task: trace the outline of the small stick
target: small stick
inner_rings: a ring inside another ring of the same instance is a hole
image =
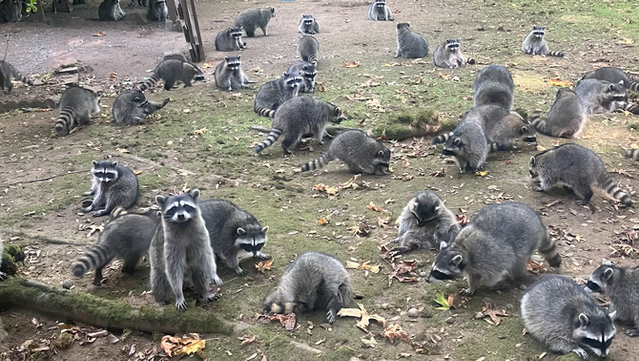
[[[13,186],[21,184],[26,184],[39,182],[51,180],[60,177],[68,175],[82,173],[91,171],[89,170],[80,170],[78,171],[74,171],[63,174],[55,175],[45,178],[30,180],[20,181],[8,184],[6,185],[9,186]]]

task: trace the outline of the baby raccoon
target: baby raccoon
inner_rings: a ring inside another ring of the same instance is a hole
[[[368,19],[378,21],[393,21],[393,20],[390,8],[385,4],[385,0],[377,0],[369,6],[368,13]]]
[[[140,259],[148,252],[150,244],[156,229],[160,222],[156,211],[152,210],[142,214],[125,212],[121,215],[116,215],[108,221],[103,231],[99,233],[98,241],[82,256],[78,258],[73,266],[73,274],[77,277],[82,277],[91,269],[96,269],[93,285],[100,285],[103,277],[102,272],[103,268],[110,263],[113,258],[125,259],[122,269],[122,273],[133,273]]]
[[[215,49],[218,51],[233,51],[244,50],[246,47],[246,43],[242,41],[242,33],[243,29],[242,26],[234,25],[218,33],[215,39]]]
[[[143,92],[150,88],[154,87],[161,78],[164,82],[164,89],[169,91],[177,81],[184,83],[184,87],[190,87],[192,82],[205,81],[203,73],[201,69],[195,65],[191,63],[176,59],[167,59],[158,64],[154,71],[152,76],[142,83],[138,88]]]
[[[121,9],[119,0],[104,0],[100,5],[98,11],[100,21],[118,21],[123,19],[127,14]]]
[[[520,138],[525,142],[536,146],[536,136],[534,128],[530,123],[522,118],[518,113],[509,111],[500,105],[496,104],[487,104],[474,107],[465,114],[464,119],[472,120],[478,122],[483,128],[489,148],[491,152],[500,151],[507,151],[513,149],[515,139]]]
[[[526,204],[515,202],[506,202],[501,204],[493,204],[483,207],[458,234],[452,244],[442,243],[441,248],[432,267],[429,280],[438,280],[455,279],[466,275],[469,286],[465,293],[472,295],[477,289],[482,279],[488,287],[499,286],[509,280],[516,281],[526,274],[528,259],[537,248],[552,267],[559,267],[562,259],[557,252],[555,244],[549,236],[539,214]]]
[[[489,150],[484,131],[480,124],[471,120],[462,120],[458,126],[454,130],[447,135],[438,137],[433,140],[433,144],[437,144],[445,141],[442,157],[453,156],[457,162],[460,170],[460,174],[465,174],[467,166],[474,172],[482,171]]]
[[[117,161],[102,161],[98,162],[94,160],[92,170],[91,189],[83,195],[94,195],[94,198],[84,210],[87,213],[95,210],[94,217],[97,217],[109,214],[115,208],[120,206],[126,209],[131,208],[137,201],[139,194],[139,185],[137,177],[133,171],[125,166],[119,165]]]
[[[292,154],[291,149],[297,146],[303,136],[310,134],[314,135],[319,144],[323,144],[323,135],[325,127],[328,122],[339,124],[343,118],[342,112],[336,105],[306,96],[292,98],[285,102],[279,107],[275,113],[271,131],[263,142],[254,148],[257,155],[263,150],[271,145],[284,133],[285,138],[282,142],[282,146],[285,154]]]
[[[562,276],[553,275],[544,277],[526,290],[521,300],[521,317],[528,334],[552,351],[561,354],[573,352],[583,359],[588,359],[588,351],[600,357],[606,357],[609,352],[609,348],[616,332],[612,319],[615,313],[607,314],[603,308],[597,305],[596,301],[586,293],[572,280]]]
[[[302,34],[314,35],[320,32],[319,27],[319,25],[312,15],[303,15],[298,28],[298,32]]]
[[[143,123],[147,116],[151,115],[157,110],[161,109],[171,100],[168,98],[161,103],[147,100],[143,93],[137,90],[130,90],[122,93],[115,99],[112,109],[113,117],[116,124],[137,125]]]
[[[5,93],[11,93],[13,88],[12,79],[23,82],[25,84],[31,86],[33,85],[32,81],[27,78],[21,74],[18,70],[9,63],[4,61],[0,61],[0,78],[2,89]]]
[[[455,216],[451,211],[447,209],[440,197],[434,191],[419,191],[407,204],[399,218],[399,237],[393,241],[401,244],[390,251],[400,254],[409,252],[420,249],[440,248],[441,243],[451,244],[459,232],[460,226]]]
[[[623,81],[613,83],[601,80],[589,78],[590,79],[581,79],[577,84],[575,88],[575,92],[582,104],[587,114],[601,114],[623,110],[626,106],[628,102],[628,98]]]
[[[250,88],[249,83],[253,83],[248,78],[241,68],[241,55],[235,56],[226,56],[223,61],[216,67],[214,75],[216,84],[216,87],[230,91],[234,90]]]
[[[492,103],[499,104],[510,110],[514,101],[514,83],[511,75],[507,68],[499,65],[489,65],[481,70],[478,74],[474,83],[474,106]]]
[[[0,4],[0,22],[19,22],[22,18],[22,1],[16,0],[3,0]]]
[[[299,73],[303,80],[299,87],[299,92],[306,93],[314,93],[315,79],[317,73],[316,71],[316,67],[314,64],[307,62],[301,61],[291,65],[287,70],[286,73],[291,74],[295,73]]]
[[[60,114],[55,124],[54,128],[58,135],[66,135],[79,125],[83,125],[88,123],[92,117],[98,114],[100,110],[100,102],[96,93],[91,90],[77,86],[73,86],[66,89],[62,95],[59,104]]]
[[[148,18],[153,21],[165,21],[168,17],[168,8],[165,0],[151,0],[147,14]]]
[[[529,171],[532,178],[538,178],[539,185],[534,187],[536,192],[549,191],[556,183],[561,182],[570,187],[577,196],[582,199],[580,205],[588,205],[593,194],[592,187],[596,182],[613,198],[628,206],[633,205],[630,197],[618,187],[609,175],[600,157],[591,150],[576,144],[567,143],[555,148],[546,150],[530,158]],[[590,207],[594,214],[594,207]]]
[[[629,78],[623,70],[618,68],[612,67],[603,67],[596,70],[585,75],[582,79],[596,79],[606,81],[613,83],[618,83],[623,80],[626,89],[639,93],[639,81],[633,80]]]
[[[331,143],[327,152],[317,159],[305,164],[301,167],[302,172],[319,169],[323,167],[333,159],[338,159],[345,163],[349,168],[351,172],[356,174],[360,173],[376,175],[385,175],[390,174],[389,166],[391,153],[381,142],[370,137],[363,132],[358,130],[347,130],[337,135]]]
[[[216,255],[226,263],[228,267],[232,269],[239,275],[247,274],[239,265],[238,251],[244,251],[256,259],[265,260],[271,257],[261,251],[267,241],[266,233],[268,230],[268,226],[263,227],[255,217],[245,210],[228,201],[219,199],[200,201],[199,206],[209,234],[212,248]]]
[[[271,18],[275,16],[275,9],[270,7],[266,8],[261,8],[259,9],[255,8],[243,10],[236,19],[235,24],[242,27],[245,31],[248,37],[254,37],[256,28],[260,28],[265,36],[268,36],[266,28]]]
[[[533,29],[524,40],[522,43],[522,50],[525,54],[534,55],[548,56],[559,57],[564,57],[563,53],[554,51],[550,51],[546,41],[544,38],[545,32],[545,27],[541,26],[533,26]]]
[[[313,36],[309,35],[305,35],[299,40],[297,50],[300,55],[300,57],[303,61],[311,63],[316,66],[318,65],[319,42]]]
[[[543,118],[538,110],[531,115],[531,122],[537,131],[542,134],[553,137],[566,138],[580,138],[587,119],[587,116],[579,99],[573,91],[567,88],[557,90],[555,100],[548,113],[547,117]]]
[[[475,64],[475,60],[471,58],[467,59],[464,58],[460,50],[460,41],[454,38],[452,39],[448,39],[442,44],[438,46],[433,54],[434,65],[438,67],[447,68],[458,68],[463,66],[466,64]]]
[[[397,41],[398,47],[394,58],[400,57],[407,58],[422,58],[428,55],[428,44],[425,38],[420,34],[413,32],[409,23],[397,23]]]
[[[254,111],[258,114],[266,117],[273,118],[278,107],[286,101],[297,96],[303,79],[298,72],[292,73],[285,72],[281,78],[266,83],[261,86],[255,96],[254,105]]]
[[[328,254],[316,252],[307,252],[298,255],[294,262],[289,265],[282,277],[278,288],[263,301],[263,311],[267,313],[283,313],[288,314],[293,312],[301,313],[323,309],[327,311],[326,316],[329,323],[334,323],[338,312],[343,307],[348,306],[352,292],[349,274],[340,261]]]

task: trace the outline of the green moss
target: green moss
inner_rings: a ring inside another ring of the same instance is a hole
[[[329,353],[328,353],[322,357],[322,360],[337,361],[349,360],[351,357],[355,356],[356,351],[352,348],[347,346],[341,346],[336,350]]]

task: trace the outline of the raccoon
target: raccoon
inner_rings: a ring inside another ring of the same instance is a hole
[[[151,0],[147,14],[148,18],[153,21],[164,21],[168,19],[168,8],[165,0]]]
[[[215,49],[218,51],[237,51],[246,49],[246,43],[242,41],[242,34],[243,28],[242,26],[234,25],[218,33],[215,39]]]
[[[18,70],[9,63],[4,61],[0,61],[0,78],[2,89],[5,93],[10,93],[13,88],[12,79],[23,82],[25,84],[32,86],[33,82],[21,74]]]
[[[94,160],[92,171],[92,185],[90,190],[83,195],[94,195],[94,200],[83,210],[87,213],[95,210],[94,217],[98,217],[109,214],[115,208],[120,206],[126,209],[131,208],[137,201],[139,194],[139,185],[137,177],[133,171],[125,166],[119,165],[117,161],[101,161],[99,162]]]
[[[385,4],[385,0],[377,0],[369,6],[368,13],[368,19],[378,21],[393,21],[393,20],[390,8]]]
[[[631,91],[639,93],[639,81],[633,80],[629,78],[623,70],[618,68],[612,67],[603,67],[596,70],[585,75],[582,79],[596,79],[606,81],[613,83],[618,83],[623,80],[625,88]]]
[[[303,80],[299,72],[289,73],[285,72],[281,78],[266,83],[261,86],[255,96],[254,105],[254,111],[258,114],[266,117],[273,118],[278,107],[286,101],[292,98],[297,97],[301,84]]]
[[[501,204],[493,204],[483,207],[458,234],[452,244],[442,243],[429,277],[429,281],[434,280],[455,279],[466,275],[470,287],[464,292],[471,295],[475,293],[482,278],[488,287],[496,286],[500,283],[509,280],[516,280],[525,275],[528,259],[537,248],[552,267],[560,267],[561,259],[552,240],[549,236],[539,214],[526,204],[517,202],[506,202]]]
[[[481,70],[477,76],[474,85],[474,106],[491,103],[500,104],[510,111],[514,100],[514,83],[511,75],[507,68],[499,65],[489,65]]]
[[[301,313],[323,309],[327,310],[326,317],[330,324],[335,322],[337,314],[342,307],[348,306],[352,292],[349,274],[340,261],[331,255],[318,252],[306,252],[299,255],[283,274],[278,288],[263,301],[263,311],[267,313],[283,313],[288,314],[293,312]]]
[[[616,333],[616,329],[612,320],[614,313],[608,314],[598,305],[596,301],[571,280],[563,276],[553,275],[544,277],[526,290],[521,300],[521,315],[522,321],[528,333],[534,338],[552,351],[560,354],[575,353],[582,359],[588,359],[588,351],[605,358],[608,354],[610,345]]]
[[[123,19],[127,14],[121,9],[120,5],[119,0],[103,0],[99,7],[98,11],[99,19],[103,21],[118,21]]]
[[[154,87],[161,78],[164,82],[164,89],[169,91],[178,80],[184,83],[184,87],[190,87],[192,83],[198,81],[205,81],[204,75],[201,69],[194,64],[175,59],[167,59],[158,64],[154,71],[152,76],[139,86],[139,90],[143,92],[148,89]]]
[[[546,150],[530,158],[529,171],[532,178],[538,178],[539,185],[534,187],[535,191],[540,192],[549,190],[558,182],[562,182],[571,188],[576,195],[583,200],[580,204],[585,205],[589,203],[593,193],[591,186],[597,182],[610,196],[628,206],[633,205],[630,197],[618,187],[608,174],[601,158],[590,149],[571,143],[567,143],[552,149]]]
[[[169,52],[164,54],[162,61],[172,59],[179,60],[183,62],[188,62],[188,61],[185,55],[181,53],[173,53]]]
[[[541,26],[533,26],[533,30],[529,33],[522,43],[522,52],[526,54],[533,55],[549,56],[558,57],[564,57],[563,53],[555,51],[550,51],[546,41],[544,38],[545,32],[545,27]]]
[[[465,114],[464,119],[472,120],[478,122],[483,128],[486,139],[491,152],[500,151],[507,151],[513,149],[515,139],[520,138],[525,142],[532,145],[536,145],[536,134],[533,126],[516,112],[512,112],[497,104],[485,104],[473,108]]]
[[[132,213],[116,215],[106,223],[104,230],[99,235],[97,243],[82,256],[77,259],[72,268],[73,274],[77,277],[82,277],[91,269],[96,269],[93,285],[100,285],[103,277],[102,270],[114,258],[124,259],[122,273],[133,273],[140,259],[147,253],[156,229],[160,222],[156,211],[149,211],[143,214]]]
[[[406,253],[420,249],[440,248],[441,243],[451,244],[459,232],[461,228],[455,216],[451,211],[447,209],[440,197],[434,191],[418,191],[408,203],[399,218],[399,235],[393,242],[401,244],[390,251],[400,254]]]
[[[433,61],[435,66],[445,68],[458,68],[463,66],[466,64],[475,64],[475,60],[471,58],[464,58],[460,50],[460,41],[454,38],[452,39],[448,39],[442,44],[438,46],[433,54]]]
[[[77,86],[73,86],[66,89],[62,95],[59,104],[60,114],[54,126],[54,128],[58,135],[66,135],[79,125],[87,124],[93,116],[99,114],[100,110],[100,102],[96,93],[89,89]]]
[[[299,92],[306,93],[314,93],[315,90],[314,85],[315,87],[316,68],[314,64],[307,62],[300,61],[300,62],[295,63],[288,68],[286,72],[290,74],[298,72],[303,80],[299,87]]]
[[[589,78],[591,79],[583,79],[578,82],[575,88],[575,92],[582,104],[587,114],[601,114],[623,110],[628,103],[628,96],[622,80],[617,83],[613,83],[601,80]]]
[[[480,124],[471,120],[462,120],[458,126],[454,130],[447,135],[438,137],[434,139],[433,144],[439,144],[443,139],[445,142],[442,157],[449,156],[453,156],[456,160],[460,169],[460,174],[464,174],[468,166],[475,172],[482,170],[489,151],[484,131]]]
[[[256,9],[255,8],[243,10],[236,19],[235,24],[238,26],[242,26],[248,37],[254,37],[256,28],[260,28],[262,31],[264,36],[268,36],[266,28],[269,22],[272,17],[275,17],[275,9],[270,7]]]
[[[634,160],[639,160],[639,150],[635,149],[628,149],[625,154],[625,157]]]
[[[170,100],[169,98],[165,99],[162,103],[150,101],[146,98],[142,92],[138,90],[131,90],[121,93],[115,100],[112,108],[112,112],[115,123],[131,125],[137,125],[143,123],[146,117],[152,114],[157,110],[162,109]]]
[[[585,111],[577,95],[571,90],[567,88],[557,90],[554,103],[551,107],[547,117],[543,118],[538,110],[533,112],[530,118],[530,121],[538,132],[548,136],[562,138],[580,138],[587,119]]]
[[[285,154],[292,154],[291,148],[296,147],[302,137],[311,134],[314,136],[319,144],[323,144],[323,136],[326,124],[330,121],[331,123],[338,124],[344,119],[341,110],[336,105],[306,96],[292,98],[285,102],[279,107],[275,113],[271,131],[263,142],[255,147],[255,153],[258,154],[263,150],[271,145],[284,133],[285,138],[282,142],[282,146]]]
[[[320,33],[319,26],[319,25],[312,15],[303,15],[298,28],[298,32],[302,34],[314,35],[315,34]]]
[[[397,23],[397,41],[398,47],[394,58],[400,57],[407,58],[422,58],[428,55],[428,44],[425,38],[420,34],[413,32],[409,23]]]
[[[228,267],[232,269],[239,275],[247,274],[239,265],[238,251],[242,250],[250,255],[255,259],[265,260],[271,257],[261,251],[267,241],[268,226],[263,227],[255,217],[245,210],[228,201],[219,199],[200,201],[199,206],[209,234],[212,248],[217,256],[225,262]]]
[[[219,88],[228,90],[229,92],[233,90],[244,89],[250,88],[249,83],[254,83],[248,79],[248,78],[241,68],[241,58],[238,54],[237,56],[226,56],[223,61],[216,67],[214,76],[215,78],[216,86]]]
[[[3,0],[0,3],[0,22],[19,22],[22,18],[22,1],[16,0]]]
[[[317,67],[318,61],[319,43],[313,36],[309,35],[305,35],[299,40],[297,50],[300,55],[300,57],[303,61],[311,63]]]
[[[616,267],[610,264],[606,264],[597,268],[589,278],[584,290],[587,292],[600,292],[605,294],[612,302],[612,307],[610,307],[610,312],[615,312],[614,320],[633,323],[634,328],[628,330],[624,333],[630,337],[639,337],[639,310],[637,307],[639,300],[639,267],[629,268]]]
[[[1,236],[0,239],[0,268],[2,264],[3,247],[3,244]],[[7,275],[0,270],[0,281],[6,279]],[[1,325],[1,321],[0,319],[0,323]]]
[[[177,309],[186,309],[186,304],[183,293],[183,282],[185,274],[189,273],[196,292],[208,301],[215,299],[215,294],[210,287],[212,283],[218,286],[222,285],[222,280],[217,274],[217,267],[208,232],[198,204],[200,192],[197,188],[188,193],[166,197],[158,195],[155,200],[161,209],[161,223],[157,228],[152,240],[149,252],[151,269],[151,286],[156,303],[165,304],[171,289],[176,297],[175,305]]]
[[[389,166],[391,153],[381,142],[370,137],[363,132],[358,130],[347,130],[337,135],[331,143],[327,152],[317,159],[305,164],[301,167],[302,172],[321,168],[334,159],[339,159],[347,165],[352,173],[360,173],[376,175],[385,175],[390,174]]]

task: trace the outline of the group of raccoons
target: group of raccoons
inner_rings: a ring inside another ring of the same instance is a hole
[[[91,200],[84,203],[85,211],[98,216],[111,215],[96,244],[73,265],[73,275],[80,277],[95,268],[94,284],[101,285],[103,268],[114,258],[124,259],[122,272],[133,273],[140,259],[149,252],[152,292],[157,303],[166,304],[173,293],[176,309],[186,308],[182,282],[188,274],[197,293],[206,300],[214,299],[222,282],[217,273],[216,257],[239,275],[247,274],[239,265],[239,255],[246,254],[261,260],[271,257],[263,252],[268,229],[247,211],[222,199],[201,200],[198,189],[183,194],[155,197],[160,211],[127,212],[136,202],[139,195],[138,179],[132,170],[113,161],[93,161]],[[536,249],[553,268],[561,266],[561,258],[539,215],[530,206],[515,201],[485,206],[463,228],[435,191],[420,191],[407,203],[399,219],[399,233],[391,252],[401,254],[422,249],[439,249],[427,281],[467,278],[466,294],[473,295],[483,280],[487,287],[501,287],[526,275],[527,261]],[[512,110],[514,95],[514,80],[506,67],[489,64],[478,73],[474,85],[474,104],[452,132],[435,137],[433,144],[444,143],[442,156],[452,156],[458,162],[460,173],[481,171],[490,152],[512,150],[517,139],[536,145],[536,132],[552,137],[579,138],[589,115],[624,110],[638,114],[639,106],[628,103],[628,91],[639,91],[639,82],[631,79],[621,69],[605,67],[585,75],[573,89],[560,89],[546,117],[536,110],[527,120]],[[605,264],[595,270],[584,289],[566,277],[548,276],[526,289],[521,301],[521,316],[529,334],[554,352],[563,354],[573,352],[585,359],[589,352],[605,357],[616,331],[613,320],[628,321],[636,326],[625,334],[639,337],[639,268],[627,269]],[[319,23],[310,15],[303,15],[298,28],[302,35],[297,48],[302,60],[290,66],[281,78],[263,84],[255,95],[254,112],[274,119],[267,138],[255,148],[256,155],[282,137],[283,152],[290,153],[303,138],[313,137],[322,145],[327,122],[339,123],[343,118],[341,110],[333,104],[297,93],[313,93],[319,57]],[[325,310],[328,322],[333,323],[339,310],[349,304],[352,291],[349,274],[340,261],[330,255],[314,252],[301,253],[283,275],[278,288],[262,302],[264,312],[283,313]],[[573,191],[584,205],[589,204],[595,183],[624,205],[631,206],[630,197],[610,178],[600,157],[591,150],[570,142],[530,157],[529,174],[539,182],[534,191],[546,191],[560,182]],[[169,101],[158,103],[147,100],[143,92],[162,80],[167,91],[179,81],[186,86],[205,79],[201,70],[181,55],[169,55],[155,69],[152,76],[135,90],[122,92],[112,105],[115,123],[138,124]],[[358,130],[347,130],[336,135],[324,155],[302,166],[302,171],[315,170],[338,158],[353,172],[382,176],[390,173],[391,152],[383,143]],[[99,97],[92,91],[75,85],[66,90],[60,100],[60,115],[54,130],[64,136],[99,112]],[[267,36],[266,28],[276,9],[264,8],[243,10],[232,26],[216,35],[215,46],[218,51],[242,51],[246,46],[241,33],[253,38],[258,27]],[[251,82],[241,68],[240,55],[226,57],[215,69],[216,87],[230,91],[248,88]],[[397,57],[416,58],[428,56],[428,44],[424,37],[412,31],[408,23],[397,23]],[[458,39],[448,39],[432,55],[436,67],[457,68],[475,62],[462,56]],[[521,44],[524,54],[564,57],[562,53],[550,51],[544,38],[545,28],[536,25]],[[377,21],[394,20],[384,0],[378,0],[368,9],[368,18]],[[11,78],[29,81],[5,61],[0,66],[4,90],[11,91]],[[588,292],[604,292],[613,304],[606,312]],[[639,160],[639,152],[629,150],[625,156]]]

